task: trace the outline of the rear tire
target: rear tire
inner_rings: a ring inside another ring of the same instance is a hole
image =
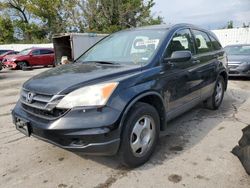
[[[205,101],[204,102],[205,107],[212,110],[215,110],[219,108],[221,104],[224,97],[225,86],[225,82],[223,77],[221,76],[219,76],[216,82],[214,90],[213,95],[210,97]]]
[[[143,164],[149,160],[155,149],[156,145],[158,141],[160,128],[160,119],[157,110],[152,106],[146,103],[139,102],[135,104],[127,115],[125,122],[123,126],[123,130],[121,138],[121,144],[119,152],[122,164],[128,167],[134,168]]]

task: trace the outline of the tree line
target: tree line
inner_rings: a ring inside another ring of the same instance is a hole
[[[231,29],[236,27],[234,27],[234,23],[231,19],[230,21],[228,21],[226,26],[225,26],[220,29]],[[244,28],[250,28],[250,23],[249,21],[247,25],[244,21],[241,27]]]
[[[162,17],[152,15],[151,9],[155,5],[154,0],[73,0],[0,0],[0,44],[9,43],[39,43],[51,41],[53,34],[69,32],[84,32],[107,33],[111,33],[122,29],[140,26],[158,24],[162,23],[163,21]]]

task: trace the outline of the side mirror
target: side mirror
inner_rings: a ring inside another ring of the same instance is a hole
[[[170,58],[164,58],[164,62],[182,62],[189,61],[192,57],[192,53],[189,51],[177,51],[173,52]]]

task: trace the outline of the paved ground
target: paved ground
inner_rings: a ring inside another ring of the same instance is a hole
[[[250,188],[250,176],[247,175],[238,159],[230,152],[241,136],[241,129],[250,123],[250,80],[231,80],[223,103],[221,107],[218,111],[211,111],[198,107],[169,123],[169,134],[161,139],[158,147],[156,153],[148,163],[141,167],[134,170],[125,169],[120,166],[116,157],[97,157],[93,156],[89,157],[69,152],[38,140],[34,138],[27,138],[15,130],[14,126],[11,119],[10,112],[18,98],[19,93],[22,83],[30,77],[47,69],[39,69],[31,71],[0,71],[0,187],[103,187],[191,187],[201,187]]]

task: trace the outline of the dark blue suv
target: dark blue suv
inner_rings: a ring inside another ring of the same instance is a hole
[[[172,26],[152,26],[125,30],[110,35],[99,42],[77,59],[74,63],[60,66],[42,73],[28,80],[23,86],[20,98],[12,113],[16,128],[28,136],[33,136],[61,147],[73,151],[78,151],[90,154],[109,155],[119,154],[122,163],[130,167],[135,167],[144,163],[149,159],[155,148],[161,132],[166,132],[167,122],[202,102],[207,107],[214,110],[220,106],[227,86],[228,79],[226,55],[216,37],[213,33],[189,24],[179,24]]]

